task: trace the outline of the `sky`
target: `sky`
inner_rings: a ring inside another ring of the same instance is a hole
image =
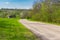
[[[21,9],[28,9],[32,8],[32,7],[34,0],[0,0],[0,9],[3,8],[9,8],[13,9],[11,8],[16,9],[14,8]]]

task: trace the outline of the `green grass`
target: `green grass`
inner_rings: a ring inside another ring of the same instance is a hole
[[[60,23],[50,22],[48,22],[38,21],[30,19],[27,19],[27,20],[36,22],[40,22],[48,24],[51,24],[60,26]]]
[[[19,24],[18,19],[10,19],[4,18],[0,18],[0,40],[38,40],[35,35],[26,28],[20,23]]]

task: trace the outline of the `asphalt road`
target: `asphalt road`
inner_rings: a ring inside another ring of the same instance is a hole
[[[26,27],[29,29],[40,38],[42,39],[40,40],[60,40],[60,26],[55,25],[51,24],[44,23],[40,22],[37,22],[29,21],[25,19],[22,19],[18,21],[20,22]]]

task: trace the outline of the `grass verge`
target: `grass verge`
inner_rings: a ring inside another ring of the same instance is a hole
[[[40,22],[48,24],[51,24],[60,26],[60,23],[50,22],[48,22],[38,21],[30,19],[27,19],[27,20],[36,22]]]
[[[20,23],[19,24],[18,19],[10,19],[4,18],[0,18],[0,40],[38,40],[35,35],[26,28]]]

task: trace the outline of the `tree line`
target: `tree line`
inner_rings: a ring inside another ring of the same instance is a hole
[[[33,4],[33,9],[32,10],[28,12],[28,16],[27,17],[32,20],[38,21],[49,22],[56,23],[60,23],[60,0],[44,0],[42,1],[38,0],[34,2],[36,3]]]
[[[22,18],[21,15],[22,13],[25,13],[31,9],[9,9],[5,8],[7,9],[3,8],[1,9],[0,10],[0,18]],[[22,15],[24,18],[25,16]]]

